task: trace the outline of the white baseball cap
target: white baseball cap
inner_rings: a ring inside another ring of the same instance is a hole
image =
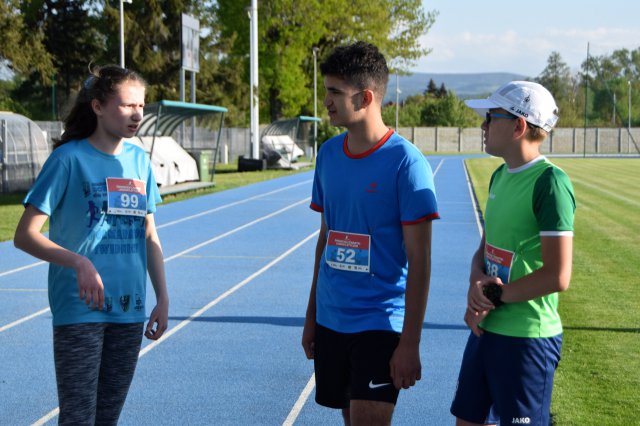
[[[552,95],[546,88],[537,83],[526,81],[512,81],[500,87],[486,99],[476,99],[466,100],[465,104],[476,111],[480,116],[484,118],[489,109],[498,108],[502,108],[514,115],[522,117],[528,122],[543,129],[548,132],[550,132],[559,119],[558,115],[558,108]]]

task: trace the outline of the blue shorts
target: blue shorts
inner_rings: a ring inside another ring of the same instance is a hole
[[[559,361],[562,342],[562,334],[548,338],[523,338],[500,335],[484,331],[483,335],[478,337],[471,333],[466,346],[459,375],[457,387],[450,411],[456,417],[469,422],[481,424],[499,424],[504,425],[520,424],[545,426],[549,426],[550,408],[554,374]]]

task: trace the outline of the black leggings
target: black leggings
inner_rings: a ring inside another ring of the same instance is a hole
[[[105,323],[83,323],[53,327],[54,358],[60,411],[58,425],[116,425],[127,395],[134,373],[140,349],[144,323],[125,324]]]

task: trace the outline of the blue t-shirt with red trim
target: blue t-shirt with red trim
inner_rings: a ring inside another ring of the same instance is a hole
[[[404,319],[406,282],[408,265],[402,230],[403,226],[439,218],[432,171],[424,155],[413,145],[391,130],[371,150],[359,155],[350,154],[347,147],[347,132],[332,138],[322,145],[317,158],[313,188],[311,209],[323,213],[328,230],[327,243],[321,258],[316,291],[316,320],[318,324],[336,331],[346,333],[374,330],[389,330],[401,332]]]

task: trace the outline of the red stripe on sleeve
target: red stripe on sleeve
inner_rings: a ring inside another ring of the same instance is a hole
[[[310,208],[315,211],[318,212],[323,213],[324,211],[324,209],[320,206],[312,202],[311,204],[310,202]]]
[[[440,215],[436,212],[426,216],[413,221],[401,221],[402,226],[403,225],[411,225],[423,222],[429,220],[433,220],[440,219]]]

